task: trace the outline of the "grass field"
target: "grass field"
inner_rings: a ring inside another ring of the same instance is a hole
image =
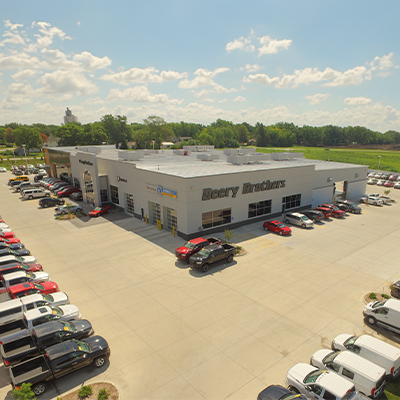
[[[379,157],[380,156],[380,162],[379,169],[383,171],[388,171],[400,173],[400,151],[384,150],[356,149],[332,148],[328,150],[320,147],[294,147],[289,150],[303,153],[305,158],[310,159],[348,163],[364,165],[368,165],[370,169],[378,169]],[[284,152],[288,149],[281,149],[257,148],[258,152]]]

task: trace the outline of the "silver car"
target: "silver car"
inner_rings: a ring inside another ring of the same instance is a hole
[[[285,214],[284,221],[284,222],[288,223],[302,227],[303,229],[308,228],[313,228],[314,224],[314,222],[308,218],[308,217],[303,214],[295,212],[296,213],[289,213]]]
[[[83,211],[82,207],[78,206],[69,206],[63,205],[65,206],[56,207],[55,210],[56,214],[59,214],[64,215],[70,213],[82,212]]]

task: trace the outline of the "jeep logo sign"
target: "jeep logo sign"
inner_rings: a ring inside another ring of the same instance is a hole
[[[285,180],[281,180],[273,181],[268,180],[260,183],[253,184],[251,183],[244,183],[242,189],[242,194],[246,194],[256,192],[264,191],[273,189],[284,188],[285,186]],[[229,187],[217,189],[207,188],[203,189],[202,201],[213,199],[228,197],[231,195],[232,198],[236,198],[236,196],[239,190],[239,185],[234,187]]]

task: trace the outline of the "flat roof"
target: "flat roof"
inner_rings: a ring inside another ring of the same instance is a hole
[[[138,160],[124,160],[118,157],[120,150],[111,145],[104,146],[58,147],[48,149],[50,150],[67,152],[74,156],[79,152],[86,152],[91,153],[90,149],[96,149],[96,155],[98,159],[118,161],[135,165],[137,169],[147,170],[180,177],[187,178],[227,174],[256,171],[258,171],[309,166],[314,166],[316,171],[321,170],[348,169],[358,167],[369,167],[360,165],[327,161],[313,160],[302,158],[294,158],[290,160],[265,160],[253,163],[243,164],[233,164],[227,160],[228,156],[221,150],[214,150],[194,152],[188,152],[188,155],[183,155],[175,154],[173,150],[146,150],[146,154]],[[205,161],[197,158],[199,154],[218,157],[210,161]],[[264,153],[251,153],[254,154],[266,154]]]

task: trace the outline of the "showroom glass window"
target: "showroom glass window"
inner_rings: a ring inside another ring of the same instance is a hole
[[[295,194],[297,195],[293,195],[287,196],[282,198],[282,205],[286,207],[285,208],[286,210],[292,208],[299,207],[301,204],[301,194]]]
[[[93,180],[89,171],[85,170],[83,175],[84,181],[84,187],[86,198],[86,203],[94,205],[95,203],[94,191],[93,184]]]
[[[107,189],[102,189],[100,190],[101,204],[107,203],[108,201],[108,196]]]
[[[222,209],[203,213],[202,216],[202,227],[205,229],[230,223],[231,221],[231,210],[232,209],[228,208],[226,209]]]
[[[119,200],[118,187],[117,187],[110,185],[111,202],[115,204],[119,205]]]
[[[252,218],[258,216],[267,214],[271,213],[271,205],[272,201],[270,200],[264,200],[266,201],[262,201],[255,203],[253,203],[249,204],[248,213],[248,218]]]

